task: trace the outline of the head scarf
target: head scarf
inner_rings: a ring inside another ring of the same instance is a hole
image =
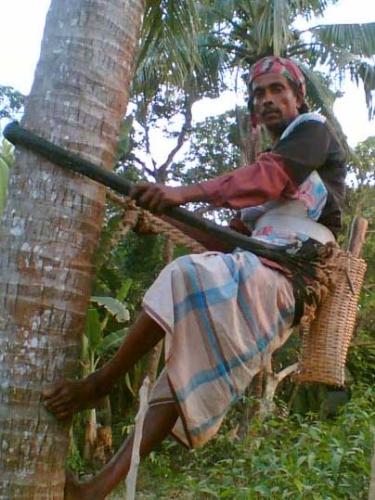
[[[253,128],[257,124],[255,115],[252,111],[252,102],[253,98],[252,93],[252,83],[256,78],[265,74],[280,74],[295,84],[302,94],[303,98],[306,96],[306,86],[305,79],[300,69],[292,60],[276,56],[266,56],[252,65],[250,69],[248,82],[249,90],[249,99],[248,106],[251,113],[251,121]]]
[[[250,68],[249,79],[249,83],[250,93],[252,83],[256,78],[262,75],[271,73],[280,74],[295,84],[305,98],[306,93],[306,88],[305,79],[300,69],[292,60],[275,56],[266,56],[258,61]]]

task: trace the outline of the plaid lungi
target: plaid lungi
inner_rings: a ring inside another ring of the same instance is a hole
[[[258,257],[247,251],[236,251],[231,254],[212,252],[181,257],[165,267],[144,297],[144,310],[166,331],[165,356],[165,370],[159,378],[151,396],[151,404],[161,404],[172,399],[177,403],[180,416],[173,430],[173,435],[189,447],[200,447],[217,432],[230,405],[240,397],[254,376],[264,365],[268,357],[287,339],[293,319],[295,302],[291,283],[283,274],[262,264]]]

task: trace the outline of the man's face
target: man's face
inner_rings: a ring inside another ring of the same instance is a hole
[[[256,116],[257,121],[265,125],[270,132],[278,133],[284,129],[287,124],[299,114],[298,108],[302,105],[303,99],[301,95],[296,95],[286,78],[279,74],[274,74],[270,73],[259,76],[252,82],[253,106],[253,110]]]

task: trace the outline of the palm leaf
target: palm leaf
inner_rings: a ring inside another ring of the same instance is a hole
[[[372,93],[375,89],[375,65],[363,59],[373,57],[375,53],[375,23],[367,23],[365,24],[355,24],[318,26],[312,29],[313,32],[322,45],[320,55],[320,62],[324,63],[328,62],[332,71],[336,70],[341,78],[349,71],[352,79],[358,84],[361,79],[364,86],[366,102],[368,109],[369,119],[375,117],[375,110],[372,99]]]
[[[327,7],[329,3],[332,4],[337,2],[338,0],[328,1],[330,0],[289,0],[290,7],[292,10],[295,17],[299,15],[304,17],[308,19],[313,15],[322,15]]]
[[[0,156],[6,163],[9,169],[10,168],[11,168],[14,162],[14,146],[8,141],[4,138],[1,144],[0,149]]]
[[[314,109],[325,115],[333,127],[337,135],[339,141],[343,149],[348,153],[351,151],[344,133],[341,126],[334,113],[332,108],[335,96],[330,90],[326,83],[318,74],[305,65],[300,66],[304,74],[306,80],[307,92],[309,98],[309,102]]]
[[[85,335],[88,342],[87,347],[90,347],[91,352],[95,352],[98,348],[101,343],[102,339],[102,333],[100,320],[98,311],[93,308],[89,308],[87,312],[85,330]]]
[[[128,328],[125,328],[112,332],[104,337],[100,347],[101,354],[107,354],[116,350],[119,348],[128,332]]]
[[[180,86],[193,67],[199,64],[199,56],[197,44],[197,35],[199,31],[200,22],[197,9],[197,3],[192,0],[149,0],[146,9],[141,38],[141,46],[136,76],[143,84],[152,83],[156,80],[161,84],[170,82]]]
[[[363,81],[365,93],[367,108],[368,106],[368,113],[369,119],[375,118],[375,107],[373,104],[372,93],[375,89],[375,66],[369,64],[365,62],[362,62],[355,66],[357,66],[355,74],[358,77]]]
[[[9,168],[5,160],[0,156],[0,214],[1,214],[5,206],[7,195],[8,184],[9,176]]]
[[[317,40],[327,47],[334,47],[336,50],[341,49],[354,55],[362,57],[372,57],[375,53],[375,22],[359,24],[337,24],[319,25],[310,29],[310,31]]]
[[[283,0],[273,0],[272,4],[273,10],[273,32],[272,43],[274,55],[280,56],[282,49],[286,46],[289,39],[290,35],[289,25],[291,12],[288,3]]]
[[[129,312],[125,304],[116,299],[112,297],[104,296],[101,297],[97,296],[91,296],[91,302],[95,303],[105,308],[118,322],[122,322],[129,321],[130,317]]]

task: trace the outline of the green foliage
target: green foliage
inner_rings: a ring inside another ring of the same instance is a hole
[[[373,439],[375,412],[375,390],[370,386],[356,386],[353,390],[355,396],[336,419],[322,422],[312,414],[304,418],[296,416],[285,420],[274,417],[266,421],[252,421],[250,432],[246,439],[234,441],[224,432],[205,448],[192,452],[176,452],[176,445],[170,443],[165,446],[163,453],[152,457],[143,467],[140,474],[140,489],[144,498],[173,498],[177,491],[179,499],[248,499],[272,498],[277,500],[286,499],[336,500],[341,499],[367,499],[368,482]]]
[[[96,352],[100,343],[102,339],[102,330],[99,316],[99,312],[93,308],[89,308],[87,312],[84,341],[85,345],[84,352],[88,349],[93,352]]]
[[[138,236],[133,233],[129,233],[119,244],[113,254],[112,264],[118,269],[120,275],[127,275],[132,281],[132,285],[131,292],[128,298],[129,309],[139,309],[140,303],[146,290],[152,283],[164,265],[164,261],[162,251],[165,239],[161,236],[147,235],[140,235]]]
[[[188,151],[183,162],[174,163],[172,174],[173,180],[178,181],[184,184],[190,184],[204,181],[234,169],[239,166],[240,159],[239,150],[236,144],[236,134],[235,117],[234,112],[228,112],[221,115],[210,117],[196,125],[192,131],[192,135]]]
[[[120,131],[120,134],[117,147],[117,155],[119,162],[123,158],[129,155],[134,144],[132,142],[132,137],[133,117],[129,116],[123,120]]]
[[[85,331],[83,339],[83,346],[81,360],[87,374],[92,373],[96,368],[98,364],[105,355],[111,353],[120,345],[127,333],[127,329],[122,328],[112,331],[113,325],[122,324],[130,319],[129,311],[126,305],[123,301],[126,297],[131,285],[131,280],[127,279],[119,290],[117,297],[106,296],[102,297],[95,296],[91,297],[91,303],[96,305],[99,309],[92,307],[89,308],[87,313]],[[110,324],[110,330],[108,333],[108,324]]]
[[[0,157],[0,214],[1,214],[5,206],[7,196],[7,192],[9,176],[9,168],[6,162]]]
[[[24,102],[24,97],[21,93],[9,86],[0,85],[0,119],[5,118],[10,118],[15,119],[17,115],[21,112]]]
[[[82,457],[76,441],[72,436],[71,440],[70,451],[66,461],[66,467],[71,471],[78,476],[82,475],[86,469],[87,465],[85,461]],[[78,427],[75,421],[73,424],[74,428],[81,427],[82,424],[78,424]]]
[[[13,146],[9,142],[4,139],[3,140],[0,147],[0,215],[4,208],[6,202],[10,168],[14,163]]]
[[[172,82],[174,84],[183,84],[187,76],[199,62],[199,58],[197,46],[197,35],[200,26],[200,22],[197,9],[197,2],[190,0],[153,0],[147,2],[142,32],[142,42],[136,79],[140,78],[143,88],[156,81],[160,83]]]
[[[347,367],[352,378],[356,380],[361,380],[366,381],[371,384],[375,385],[375,332],[374,328],[375,314],[375,301],[372,297],[371,310],[372,320],[372,329],[371,333],[361,330],[352,344],[349,353]]]
[[[372,93],[375,89],[375,67],[366,59],[372,57],[375,52],[375,22],[364,24],[348,24],[320,25],[311,29],[311,32],[320,45],[320,61],[323,63],[327,62],[332,70],[342,72],[345,68],[349,71],[352,78],[358,85],[359,79],[363,81],[367,105],[368,106],[369,118],[375,117],[375,109],[372,104]]]
[[[128,331],[127,327],[122,329],[117,330],[108,334],[104,337],[102,342],[99,348],[99,354],[106,355],[114,353],[119,347],[123,341]]]
[[[129,321],[130,317],[129,312],[125,305],[119,300],[115,298],[111,297],[100,297],[92,296],[91,301],[99,305],[104,307],[108,313],[114,317],[117,321],[121,323],[127,321]]]

